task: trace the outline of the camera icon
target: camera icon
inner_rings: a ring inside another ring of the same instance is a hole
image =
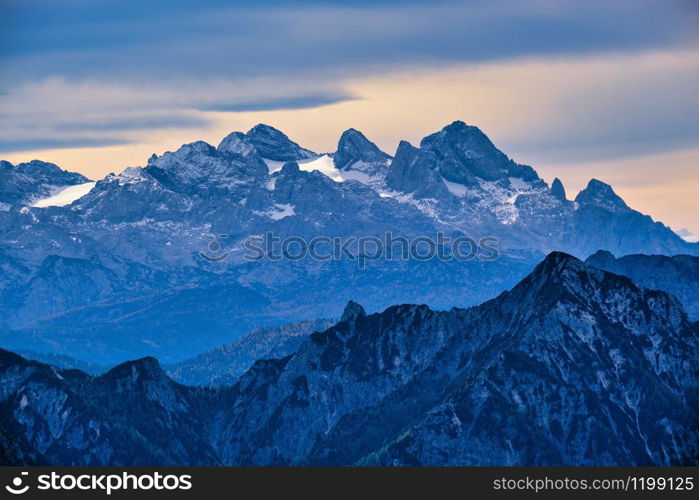
[[[229,256],[230,252],[225,251],[221,251],[221,244],[216,240],[211,240],[208,245],[208,251],[203,251],[199,252],[200,257],[205,260],[209,262],[220,262],[224,260]],[[228,234],[219,234],[217,239],[224,239],[228,238]]]
[[[18,495],[26,493],[29,489],[29,484],[22,487],[23,481],[24,476],[28,476],[28,472],[21,472],[20,475],[12,479],[11,485],[6,485],[5,487],[7,491],[13,494]]]

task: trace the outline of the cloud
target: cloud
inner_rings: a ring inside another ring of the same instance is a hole
[[[614,55],[566,61],[535,61],[519,65],[506,65],[483,74],[483,84],[503,89],[502,101],[510,110],[503,109],[503,123],[497,128],[505,131],[507,147],[535,160],[561,164],[631,157],[696,147],[699,142],[699,51],[690,51],[654,52],[629,55]],[[510,77],[517,84],[513,85],[499,83]]]
[[[211,79],[203,86],[199,80],[169,80],[158,84],[144,83],[107,82],[93,79],[78,80],[59,77],[52,77],[21,85],[0,96],[0,153],[86,145],[92,146],[137,143],[143,141],[144,136],[157,132],[189,131],[194,137],[214,124],[214,113],[304,109],[313,108],[355,99],[351,95],[337,88],[337,84],[318,78],[312,83],[303,78],[292,79],[246,78],[234,80]]]
[[[18,152],[68,148],[73,149],[79,148],[100,147],[126,144],[130,141],[118,138],[100,137],[102,138],[46,139],[26,139],[10,140],[0,139],[0,152],[14,153]]]
[[[560,165],[644,155],[699,146],[699,50],[592,56],[572,59],[533,59],[449,67],[420,67],[368,77],[358,77],[344,82],[345,91],[357,98],[311,111],[302,110],[241,113],[217,118],[228,128],[245,128],[260,122],[271,123],[297,136],[307,146],[317,150],[328,150],[334,147],[341,132],[350,127],[359,128],[389,152],[393,152],[399,140],[407,139],[416,144],[424,136],[457,119],[479,126],[505,151],[519,161],[535,165],[543,163]]]
[[[544,0],[491,2],[483,1],[277,1],[254,2],[159,0],[62,0],[5,0],[0,8],[0,127],[2,151],[32,145],[141,143],[156,131],[191,132],[194,138],[216,127],[215,113],[279,112],[341,106],[361,97],[352,87],[357,81],[390,78],[399,73],[435,74],[455,68],[501,65],[507,72],[517,68],[517,62],[569,60],[608,57],[659,49],[667,52],[697,49],[699,42],[699,10],[691,2],[642,0],[559,2]],[[530,96],[516,90],[518,74],[501,74],[488,84],[509,94],[533,103],[552,115],[526,125],[532,133],[511,137],[515,149],[535,151],[561,159],[594,152],[602,157],[685,145],[696,131],[696,114],[676,115],[691,80],[639,82],[618,81],[588,87],[543,68],[552,79],[549,90],[565,85],[581,89],[581,94],[562,93],[557,104],[570,116],[565,128],[551,106],[552,96],[537,96],[537,89],[525,84]],[[619,109],[618,118],[602,112],[599,125],[587,107],[592,96],[609,109]],[[415,100],[399,103],[401,115],[433,98],[407,92],[400,94]],[[434,82],[428,94],[450,86],[451,108],[467,110],[448,82]],[[630,122],[651,124],[642,137],[640,125],[626,128]],[[578,128],[585,141],[561,132]],[[521,74],[533,82],[537,77],[525,69]],[[537,138],[548,133],[551,141],[544,143]],[[474,87],[456,77],[468,92]],[[588,76],[579,72],[575,76],[585,82]]]
[[[305,96],[300,96],[276,97],[271,97],[262,101],[256,102],[222,103],[210,103],[203,105],[197,106],[197,110],[204,111],[229,112],[247,112],[262,111],[285,110],[295,110],[309,108],[313,108],[353,100],[354,97],[347,95],[317,95]]]
[[[645,155],[697,146],[699,134],[699,51],[672,51],[621,55],[606,55],[569,59],[533,59],[449,67],[421,67],[339,80],[306,77],[225,79],[168,81],[157,85],[128,86],[92,81],[77,82],[56,78],[24,86],[5,100],[0,96],[0,127],[6,140],[120,137],[142,146],[142,157],[201,138],[215,143],[232,130],[246,130],[260,121],[277,126],[306,146],[319,151],[333,150],[342,131],[350,127],[359,128],[390,153],[402,138],[415,142],[457,118],[481,127],[501,149],[523,163],[563,165]],[[104,167],[115,170],[117,158],[111,154]]]
[[[202,128],[209,125],[211,121],[201,116],[194,116],[184,113],[166,112],[146,115],[130,116],[120,116],[106,115],[89,116],[80,120],[59,119],[52,125],[64,133],[105,132],[136,131],[144,131],[154,129],[187,129]]]
[[[399,64],[468,63],[537,56],[580,55],[613,51],[629,51],[696,46],[699,11],[690,1],[633,0],[572,2],[533,1],[388,2],[278,1],[274,2],[172,1],[102,1],[68,0],[60,2],[41,0],[15,0],[2,4],[7,24],[0,58],[3,62],[3,86],[53,76],[76,78],[112,78],[135,81],[163,78],[213,77],[238,78],[249,76],[313,74],[320,71],[356,75]]]

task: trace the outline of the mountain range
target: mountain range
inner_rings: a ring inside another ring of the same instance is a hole
[[[213,386],[232,385],[260,359],[283,358],[293,353],[313,333],[325,330],[337,322],[330,320],[309,320],[275,327],[266,327],[255,329],[233,342],[218,347],[171,366],[165,367],[168,376],[181,384],[196,386]]]
[[[87,362],[106,365],[153,354],[169,365],[236,339],[253,329],[324,317],[339,317],[347,301],[360,295],[370,313],[400,303],[423,303],[438,309],[476,305],[517,284],[549,251],[560,250],[584,259],[601,249],[615,254],[699,255],[699,244],[687,243],[668,227],[630,208],[607,184],[594,179],[571,201],[557,178],[549,186],[532,167],[510,160],[476,127],[457,121],[424,138],[417,147],[403,140],[393,155],[384,152],[354,128],[342,133],[335,153],[319,154],[297,144],[279,130],[259,124],[246,133],[232,132],[216,146],[199,141],[148,159],[145,166],[129,168],[94,182],[40,161],[14,166],[4,161],[0,170],[0,345],[9,349],[71,356]],[[497,259],[409,261],[378,259],[360,270],[355,260],[244,260],[246,238],[272,233],[279,237],[382,237],[387,233],[408,238],[445,234],[451,237],[497,238]]]
[[[97,376],[27,360],[6,350],[0,351],[0,459],[6,464],[99,465],[448,465],[697,465],[699,458],[697,407],[699,327],[690,321],[678,300],[665,292],[640,287],[628,278],[595,268],[565,253],[552,252],[513,288],[476,307],[436,311],[424,305],[398,305],[370,315],[356,302],[347,303],[340,321],[321,332],[311,333],[290,355],[257,361],[235,384],[212,388],[186,387],[171,380],[153,357],[130,361]]]
[[[290,354],[313,333],[328,328],[333,324],[334,320],[308,320],[271,327],[256,328],[234,341],[211,349],[175,364],[165,366],[166,373],[179,383],[196,386],[210,386],[231,385],[259,359],[282,357]],[[616,259],[610,252],[600,250],[586,259],[585,263],[612,273],[630,278],[636,283],[646,288],[660,290],[674,296],[682,305],[691,320],[699,320],[699,257],[684,255],[670,256],[633,254]],[[76,368],[91,374],[106,373],[108,367],[76,359],[70,356],[26,350],[19,353],[26,357],[62,368]]]
[[[586,262],[591,265],[607,271],[626,276],[644,287],[661,290],[670,293],[679,299],[685,308],[689,316],[695,320],[699,319],[699,258],[687,255],[673,255],[675,256],[633,254],[617,258],[608,251],[601,250],[587,258]]]
[[[0,160],[0,210],[7,211],[13,205],[23,206],[32,204],[37,201],[51,196],[63,188],[88,183],[89,179],[78,173],[64,171],[54,164],[35,160],[30,162],[13,165],[9,162]]]

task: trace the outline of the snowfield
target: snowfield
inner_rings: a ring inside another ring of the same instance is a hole
[[[42,208],[54,206],[63,206],[68,205],[90,192],[97,182],[88,182],[81,184],[59,188],[56,192],[49,197],[38,200],[33,203],[32,207]]]

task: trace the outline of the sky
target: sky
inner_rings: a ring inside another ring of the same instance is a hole
[[[446,1],[374,0],[332,1],[114,0],[0,0],[0,158],[16,163],[37,158],[96,179],[129,166],[143,165],[148,157],[199,139],[216,144],[228,133],[262,123],[273,125],[301,144],[319,152],[334,151],[341,131],[354,126],[391,154],[402,138],[417,144],[421,138],[458,119],[481,128],[501,150],[520,163],[532,165],[546,181],[561,177],[571,199],[593,177],[609,183],[631,206],[679,230],[699,236],[699,3],[693,0],[575,1]]]

